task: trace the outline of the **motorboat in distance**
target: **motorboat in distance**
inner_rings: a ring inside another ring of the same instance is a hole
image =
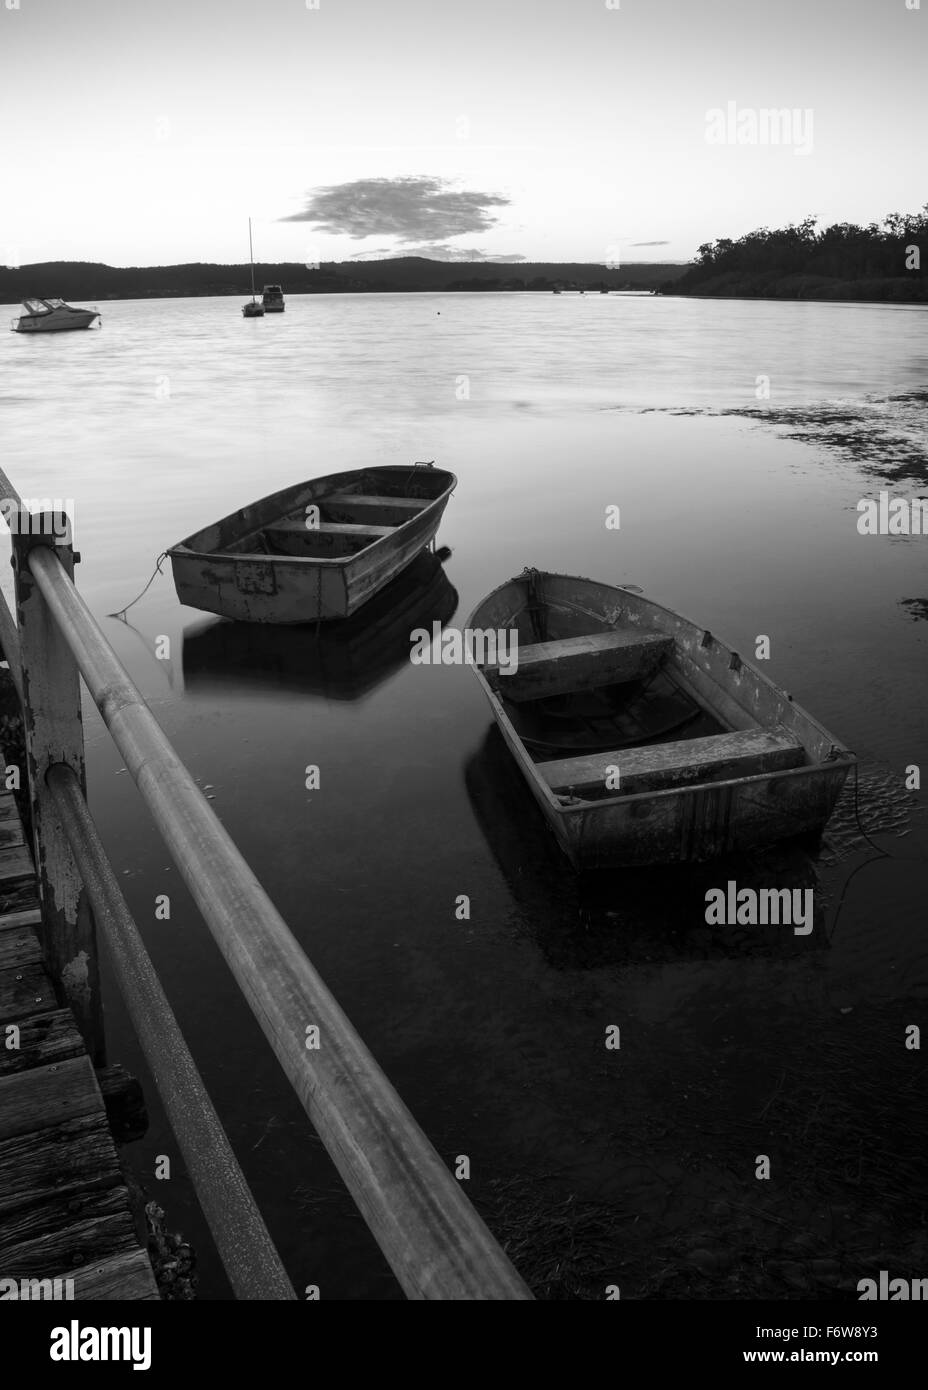
[[[58,332],[89,328],[96,319],[102,321],[99,311],[79,308],[68,304],[61,298],[29,298],[23,301],[24,314],[11,321],[11,330],[22,333]]]

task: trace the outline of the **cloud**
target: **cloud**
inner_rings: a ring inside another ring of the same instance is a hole
[[[363,179],[319,189],[310,194],[303,210],[280,220],[313,224],[322,233],[347,235],[357,240],[370,236],[394,236],[402,245],[417,243],[436,245],[451,237],[486,232],[498,221],[488,210],[509,205],[509,199],[503,196],[474,190],[454,190],[446,180],[425,176],[406,177]]]
[[[645,241],[630,243],[631,246],[641,247],[658,246],[664,246],[671,243],[667,240],[654,240],[652,241]]]
[[[518,253],[497,254],[485,252],[477,248],[467,248],[453,247],[446,244],[431,242],[423,245],[405,246],[388,254],[393,258],[415,256],[441,261],[452,262],[516,263],[524,261],[525,257]]]

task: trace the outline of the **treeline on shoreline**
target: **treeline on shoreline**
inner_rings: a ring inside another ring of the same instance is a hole
[[[281,283],[285,294],[512,290],[551,291],[556,288],[589,290],[610,289],[652,290],[661,287],[686,269],[680,264],[630,264],[619,268],[592,264],[545,263],[440,262],[416,257],[347,263],[322,263],[314,267],[299,263],[256,264],[255,284]],[[200,263],[160,267],[123,268],[84,262],[50,262],[17,267],[0,267],[0,302],[14,304],[29,296],[87,300],[243,295],[250,294],[250,266]]]
[[[694,264],[681,276],[663,288],[662,293],[699,296],[928,302],[928,204],[917,214],[892,213],[864,227],[844,222],[819,229],[815,216],[779,229],[760,228],[735,240],[724,238],[700,245]]]

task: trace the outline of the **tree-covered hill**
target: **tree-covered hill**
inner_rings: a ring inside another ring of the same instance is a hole
[[[567,288],[655,289],[682,273],[685,267],[678,264],[631,264],[613,268],[592,264],[461,262],[445,262],[416,257],[322,264],[315,268],[299,263],[255,264],[255,284],[280,283],[286,293],[417,292],[455,290],[552,290],[555,286]],[[0,302],[11,304],[30,296],[93,300],[250,294],[249,265],[190,264],[160,267],[117,267],[85,262],[52,262],[15,267],[0,267]]]
[[[844,222],[819,229],[815,216],[780,229],[761,228],[734,240],[724,238],[700,246],[694,264],[679,278],[664,288],[663,293],[713,296],[928,302],[928,204],[917,214],[893,213],[864,227]]]

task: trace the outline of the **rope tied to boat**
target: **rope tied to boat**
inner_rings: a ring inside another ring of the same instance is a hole
[[[415,461],[408,475],[404,485],[407,491],[407,495],[414,497],[418,495],[418,492],[413,492],[411,486],[412,480],[417,472],[423,469],[434,469],[435,464],[435,460],[429,461]]]
[[[541,573],[536,567],[525,566],[518,579],[525,582],[527,594],[526,609],[529,615],[533,632],[537,642],[544,642],[546,638],[546,625],[539,620],[545,611],[545,604],[542,592],[542,586]]]
[[[163,573],[161,566],[169,553],[166,551],[160,554],[156,561],[155,569],[145,586],[135,599],[119,610],[106,615],[126,622],[125,615],[131,607],[135,605],[142,598],[157,576]]]

